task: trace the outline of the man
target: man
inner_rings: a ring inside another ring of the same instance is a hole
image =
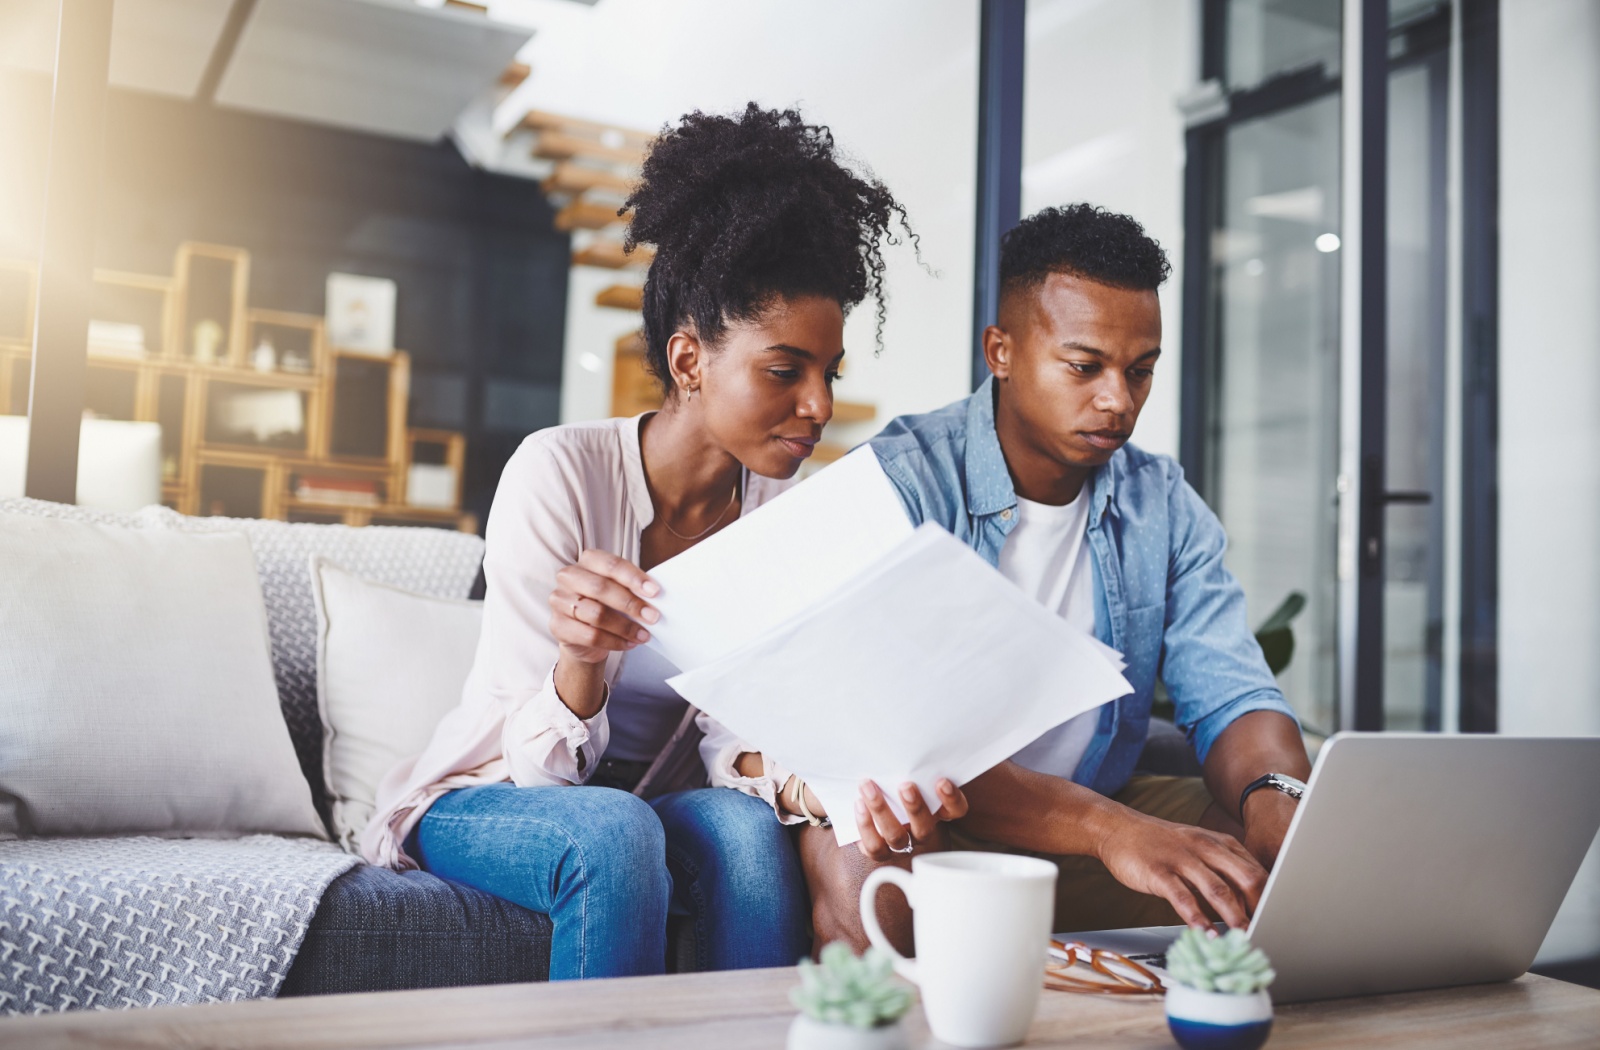
[[[911,823],[927,831],[862,849],[839,850],[828,832],[808,827],[801,837],[819,939],[865,943],[856,909],[859,885],[875,862],[908,863],[911,848],[1002,849],[1047,856],[1061,867],[1055,930],[1074,930],[1177,923],[1246,925],[1297,804],[1282,776],[1303,782],[1310,770],[1300,733],[1248,626],[1243,591],[1223,563],[1224,529],[1170,460],[1127,444],[1151,387],[1163,336],[1157,291],[1171,269],[1162,250],[1133,219],[1083,204],[1040,211],[1006,235],[1001,245],[999,322],[983,332],[983,351],[992,376],[969,398],[932,413],[896,419],[871,443],[915,524],[931,520],[965,541],[1028,593],[1124,654],[1133,694],[1070,721],[964,787],[971,808],[965,819],[936,826],[920,804]],[[1204,778],[1133,776],[1147,734],[1157,676],[1175,702],[1177,719],[1202,765]],[[906,911],[879,906],[891,936],[906,940]]]

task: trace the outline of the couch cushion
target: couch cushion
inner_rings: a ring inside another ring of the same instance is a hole
[[[418,871],[398,872],[361,864],[329,884],[279,995],[290,996],[548,980],[551,925],[549,918],[470,887]]]
[[[250,546],[239,534],[189,535],[0,513],[0,837],[47,835],[223,835],[270,832],[322,837],[323,830],[281,714],[269,651],[267,623]]]
[[[351,852],[358,852],[360,835],[375,812],[378,785],[396,763],[425,749],[441,719],[459,705],[481,633],[483,603],[421,595],[364,580],[319,556],[314,558],[312,575],[319,626],[318,692],[325,733],[323,765],[335,838]]]
[[[139,528],[155,528],[197,532],[242,532],[252,546],[266,607],[278,695],[300,765],[319,808],[326,814],[322,766],[322,726],[318,712],[316,683],[317,631],[309,566],[311,555],[323,555],[360,577],[424,594],[453,598],[469,597],[483,556],[483,540],[477,536],[438,529],[297,524],[251,519],[185,517],[164,507],[150,507],[133,514],[94,511],[68,505],[28,499],[0,499],[0,513],[26,514]]]

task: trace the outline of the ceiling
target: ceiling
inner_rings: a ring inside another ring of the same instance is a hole
[[[217,105],[287,118],[424,141],[438,140],[470,102],[495,83],[501,71],[533,34],[530,29],[464,10],[421,6],[411,0],[215,0],[115,0],[110,82],[115,87],[191,99],[199,94],[212,61],[227,61],[214,85]],[[53,69],[58,0],[7,0],[0,4],[0,65],[43,73]],[[243,16],[232,51],[228,51],[230,13]]]

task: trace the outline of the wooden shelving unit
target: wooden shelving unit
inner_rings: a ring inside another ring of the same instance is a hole
[[[476,517],[459,511],[465,438],[450,432],[407,429],[410,359],[402,350],[383,358],[327,347],[322,317],[254,307],[249,302],[249,253],[229,246],[185,243],[177,251],[172,277],[95,271],[93,319],[119,326],[138,326],[143,344],[90,342],[85,391],[85,410],[103,417],[158,422],[163,430],[163,503],[183,513],[349,524],[419,525],[477,531]],[[36,271],[31,263],[0,261],[0,413],[26,413]],[[455,498],[451,507],[407,505],[405,497],[412,452],[423,441],[446,446],[445,464],[456,470]]]

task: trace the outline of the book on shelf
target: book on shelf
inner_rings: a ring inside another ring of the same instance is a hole
[[[354,506],[380,506],[382,501],[378,482],[374,480],[308,476],[297,479],[295,498],[308,502]]]
[[[145,333],[142,326],[135,324],[117,323],[91,319],[89,323],[88,343],[90,352],[97,356],[139,360],[146,355]]]

